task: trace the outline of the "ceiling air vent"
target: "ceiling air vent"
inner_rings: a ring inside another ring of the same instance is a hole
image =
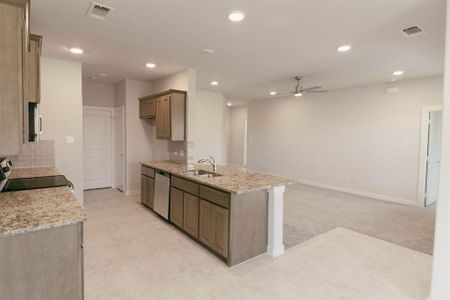
[[[426,33],[425,29],[419,25],[415,25],[417,26],[413,26],[403,29],[402,32],[408,37],[415,36],[417,35]]]
[[[91,2],[91,4],[88,10],[86,15],[97,19],[104,20],[108,15],[113,8],[96,2]]]

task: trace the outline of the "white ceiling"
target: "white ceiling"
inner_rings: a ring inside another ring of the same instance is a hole
[[[124,78],[147,80],[156,79],[188,67],[197,69],[198,88],[223,92],[227,98],[238,101],[246,101],[268,97],[268,92],[275,89],[292,88],[295,82],[290,78],[301,73],[305,78],[305,85],[321,85],[329,89],[389,81],[394,70],[400,69],[405,71],[404,79],[443,74],[444,59],[445,0],[254,0],[250,1],[224,0],[104,0],[97,1],[115,8],[104,22],[84,16],[90,4],[90,0],[32,0],[32,32],[44,36],[44,56],[81,61],[83,65],[83,77],[103,73],[110,75],[101,81],[115,83]],[[400,30],[419,23],[427,30],[427,34],[407,39]],[[247,15],[242,23],[231,23],[226,16],[233,10],[243,10]],[[343,54],[336,51],[336,47],[343,44],[351,44],[353,48],[351,52]],[[87,52],[79,57],[66,50],[73,46],[84,48]],[[215,52],[214,56],[199,53],[202,48],[212,48]],[[146,61],[158,64],[155,70],[145,68]],[[221,83],[214,88],[210,84],[210,80],[217,80]]]

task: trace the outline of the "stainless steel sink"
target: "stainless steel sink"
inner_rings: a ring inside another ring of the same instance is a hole
[[[217,173],[204,170],[189,170],[188,172],[192,174],[197,177],[207,178],[218,177],[223,175]]]

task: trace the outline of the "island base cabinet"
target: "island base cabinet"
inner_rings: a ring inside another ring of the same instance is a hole
[[[186,232],[195,237],[198,238],[199,216],[199,198],[193,195],[187,193],[183,193],[184,206],[183,223],[183,228]]]
[[[153,209],[154,199],[154,179],[145,175],[141,175],[141,200],[142,204],[143,204],[152,209]]]
[[[154,205],[154,193],[155,189],[154,178],[148,177],[147,178],[147,203],[150,208],[153,209]]]
[[[212,248],[214,232],[213,219],[212,204],[209,202],[200,199],[199,217],[200,221],[199,228],[199,240],[204,244]]]
[[[175,188],[171,188],[171,194],[170,217],[170,221],[181,229],[183,226],[183,191],[180,190]]]
[[[214,232],[212,247],[215,251],[224,257],[228,257],[228,210],[213,204],[212,207],[212,216],[213,220]]]
[[[83,251],[82,247],[83,239],[83,223],[76,224],[41,230],[36,232],[25,233],[0,238],[0,299],[37,299],[56,300],[67,299],[76,300],[83,299]]]
[[[228,257],[228,225],[229,227],[228,209],[223,208],[207,201],[200,200],[200,230],[199,237],[200,241],[215,251],[222,256],[226,258]]]
[[[142,204],[147,205],[148,201],[148,188],[147,179],[148,177],[144,175],[141,175],[141,200]]]

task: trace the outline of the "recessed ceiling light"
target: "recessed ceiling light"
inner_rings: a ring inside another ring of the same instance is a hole
[[[211,81],[211,83],[210,84],[214,86],[216,86],[220,83],[217,81]]]
[[[108,75],[104,73],[98,73],[97,76],[102,77],[107,77]]]
[[[152,63],[147,63],[144,65],[148,68],[155,68],[156,66],[156,64]]]
[[[76,54],[81,54],[85,51],[83,49],[75,47],[73,47],[69,49],[70,52]]]
[[[228,17],[229,19],[230,20],[234,22],[238,22],[242,21],[245,17],[245,14],[243,12],[239,11],[234,11],[230,13]]]
[[[269,94],[273,96],[277,94],[277,92],[275,91],[271,91]]]
[[[404,71],[398,70],[399,71],[394,71],[392,74],[395,76],[400,76],[404,74]]]
[[[228,101],[227,106],[232,106],[232,104],[233,103],[229,102]]]
[[[351,50],[352,46],[350,45],[341,45],[343,46],[339,46],[337,49],[338,52],[346,52],[350,50]]]
[[[303,93],[298,93],[294,94],[295,97],[299,97],[303,96]]]
[[[199,51],[203,54],[211,55],[215,53],[214,50],[207,48],[206,48]]]

